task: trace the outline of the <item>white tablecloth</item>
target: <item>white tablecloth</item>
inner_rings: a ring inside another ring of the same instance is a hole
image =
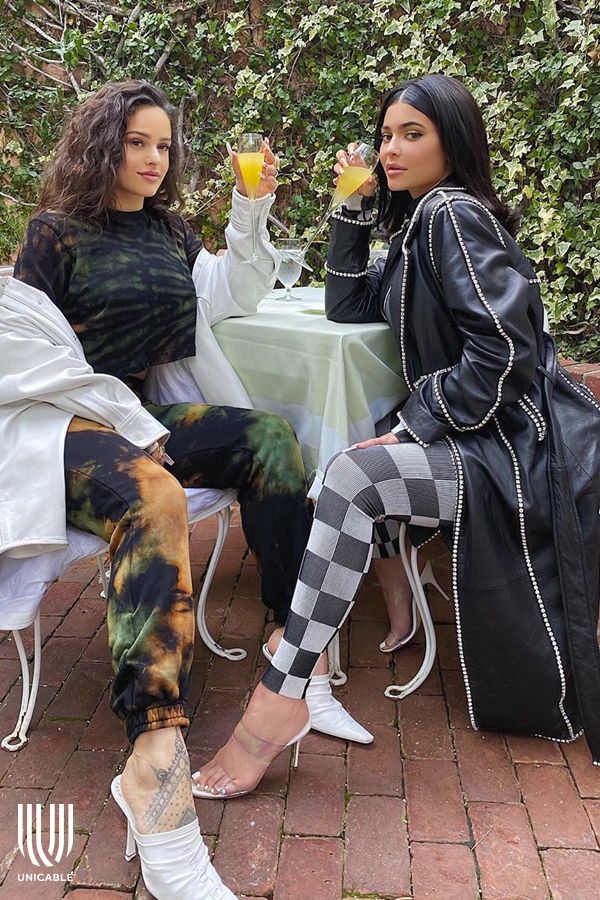
[[[292,291],[301,298],[290,303],[283,300],[284,291],[275,291],[260,303],[256,316],[223,320],[214,327],[215,337],[242,381],[256,408],[277,412],[293,424],[300,443],[307,472],[317,480],[312,495],[318,490],[326,464],[334,454],[354,443],[375,435],[375,423],[396,407],[408,393],[401,372],[401,363],[396,343],[388,324],[341,324],[328,321],[323,312],[323,288],[298,288]]]

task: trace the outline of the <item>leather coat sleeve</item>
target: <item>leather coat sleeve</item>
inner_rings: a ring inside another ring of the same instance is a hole
[[[341,218],[333,216],[327,263],[328,272],[325,284],[325,307],[326,315],[329,320],[342,323],[375,322],[384,320],[380,299],[380,287],[385,260],[378,260],[373,266],[368,267],[369,250],[370,220],[362,218],[362,214],[342,208]],[[336,272],[345,273],[342,275],[333,274]]]
[[[519,399],[532,383],[538,361],[534,330],[528,315],[531,288],[527,276],[517,270],[505,244],[505,237],[489,214],[474,203],[464,200],[448,201],[438,210],[433,229],[433,262],[446,304],[464,341],[460,360],[450,371],[430,377],[410,395],[402,410],[402,416],[411,432],[422,442],[428,444],[454,431],[476,430],[484,426],[497,411]]]

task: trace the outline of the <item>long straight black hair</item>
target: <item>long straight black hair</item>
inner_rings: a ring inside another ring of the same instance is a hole
[[[510,234],[515,235],[520,217],[502,202],[495,193],[491,180],[488,141],[480,109],[471,94],[463,84],[451,77],[435,74],[409,80],[387,93],[383,100],[377,124],[375,146],[379,151],[382,141],[381,131],[387,110],[392,104],[400,101],[411,106],[429,118],[437,129],[444,152],[449,162],[451,180],[484,204]],[[376,171],[379,184],[378,222],[388,234],[397,231],[404,220],[411,197],[408,191],[389,192],[383,167],[379,162]]]

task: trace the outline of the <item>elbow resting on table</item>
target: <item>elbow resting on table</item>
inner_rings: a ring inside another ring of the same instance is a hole
[[[373,309],[372,302],[366,303],[354,300],[350,301],[346,298],[341,301],[335,302],[328,300],[326,292],[325,297],[325,311],[327,319],[334,322],[343,324],[364,323],[371,323],[384,321],[383,317],[378,310]]]

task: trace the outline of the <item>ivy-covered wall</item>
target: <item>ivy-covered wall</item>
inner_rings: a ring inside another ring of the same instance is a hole
[[[203,235],[220,242],[231,181],[223,143],[242,131],[263,130],[283,159],[281,186],[275,212],[299,234],[310,229],[329,195],[334,150],[360,135],[372,136],[379,96],[402,79],[426,72],[441,72],[463,78],[483,108],[491,143],[496,187],[503,198],[524,208],[520,242],[544,279],[545,301],[562,347],[590,360],[600,358],[600,14],[596,0],[536,0],[532,2],[469,0],[217,0],[210,2],[87,0],[5,0],[0,31],[0,182],[0,261],[9,258],[19,241],[25,217],[35,198],[40,169],[58,134],[64,115],[79,98],[108,80],[132,76],[159,81],[178,106],[185,129],[187,153],[188,212]],[[323,248],[315,245],[313,262],[319,267]]]

